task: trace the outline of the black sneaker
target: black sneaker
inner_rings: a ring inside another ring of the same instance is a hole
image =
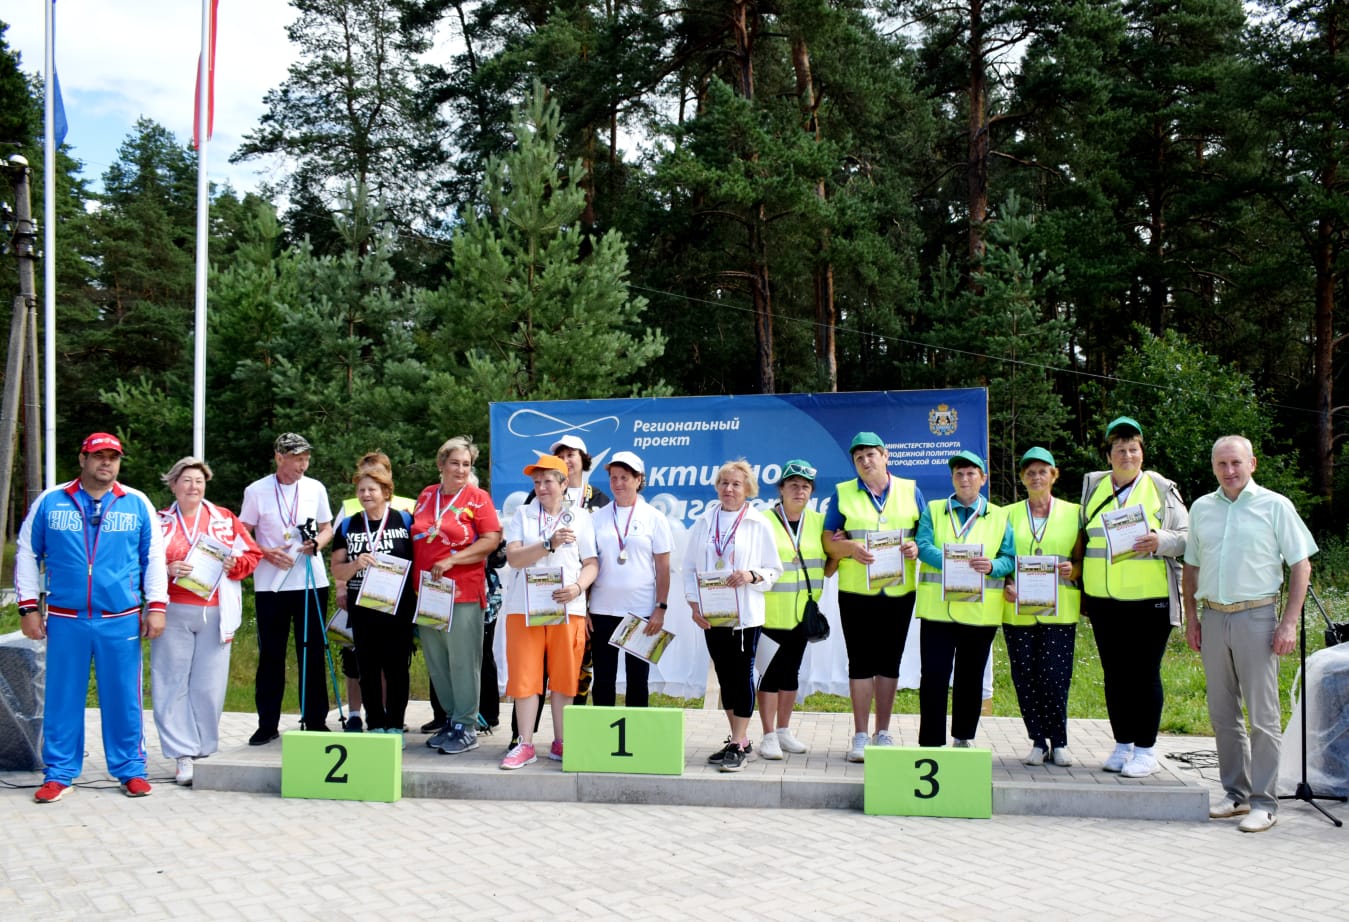
[[[361,718],[359,714],[353,713],[343,722],[343,728],[345,732],[362,732],[363,726]]]
[[[254,746],[261,746],[279,738],[279,732],[275,729],[268,730],[259,728],[249,739],[249,745]]]
[[[445,722],[444,718],[440,719],[434,718],[420,726],[420,733],[435,733],[443,729]]]
[[[723,751],[721,760],[719,764],[721,772],[740,772],[748,758],[748,751],[731,742]]]
[[[728,736],[722,749],[719,750],[708,756],[707,760],[708,764],[719,765],[724,761],[726,754],[732,750],[738,749],[738,746]]]

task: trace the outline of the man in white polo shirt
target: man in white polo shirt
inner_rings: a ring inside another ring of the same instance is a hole
[[[254,574],[259,653],[254,693],[259,726],[248,742],[260,746],[277,738],[285,683],[285,661],[289,634],[293,631],[302,684],[302,728],[325,731],[328,709],[325,620],[328,593],[328,578],[320,552],[331,542],[333,534],[331,510],[325,485],[304,475],[310,462],[311,445],[302,435],[285,432],[274,441],[275,472],[247,486],[239,516],[265,554]]]
[[[1253,482],[1256,461],[1250,441],[1241,436],[1223,436],[1212,447],[1212,466],[1220,488],[1196,500],[1191,507],[1183,580],[1187,643],[1202,655],[1207,683],[1207,701],[1218,749],[1220,775],[1226,796],[1210,809],[1211,818],[1244,817],[1239,827],[1242,832],[1262,832],[1275,825],[1281,727],[1278,693],[1278,659],[1293,650],[1298,621],[1311,576],[1310,557],[1318,548],[1289,499]],[[1290,571],[1286,601],[1278,611],[1285,564]],[[1243,696],[1251,726],[1249,743],[1241,708]]]

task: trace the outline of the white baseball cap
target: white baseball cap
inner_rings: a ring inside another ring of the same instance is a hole
[[[583,453],[588,454],[587,448],[583,440],[577,436],[573,435],[566,435],[557,440],[550,449],[550,453],[556,454],[560,447],[566,447],[572,448]]]
[[[637,473],[644,476],[644,464],[640,458],[634,453],[629,451],[621,451],[614,454],[610,460],[605,464],[606,472],[613,464],[622,464]]]

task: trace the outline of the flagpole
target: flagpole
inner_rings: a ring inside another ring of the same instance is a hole
[[[198,160],[194,337],[193,438],[193,455],[205,459],[205,414],[208,256],[209,252],[209,213],[208,150],[210,128],[212,45],[211,0],[202,0],[201,48],[197,86],[196,131]]]
[[[43,174],[44,196],[44,319],[45,451],[45,487],[52,488],[56,481],[55,316],[56,280],[56,189],[54,105],[54,0],[45,3],[44,138]]]

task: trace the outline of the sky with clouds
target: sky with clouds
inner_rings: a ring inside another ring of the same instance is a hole
[[[117,150],[142,115],[163,125],[183,143],[191,142],[194,83],[200,44],[202,5],[200,0],[56,0],[56,60],[69,127],[66,144],[85,165],[84,176],[95,183],[116,158]],[[264,160],[232,165],[227,160],[262,114],[264,93],[282,83],[295,54],[284,30],[297,14],[285,0],[220,0],[218,15],[214,135],[208,149],[208,170],[213,183],[228,181],[239,191],[252,189],[268,178]],[[10,27],[5,36],[10,47],[22,55],[21,67],[28,73],[42,73],[44,57],[44,12],[47,0],[7,0],[0,16]]]

